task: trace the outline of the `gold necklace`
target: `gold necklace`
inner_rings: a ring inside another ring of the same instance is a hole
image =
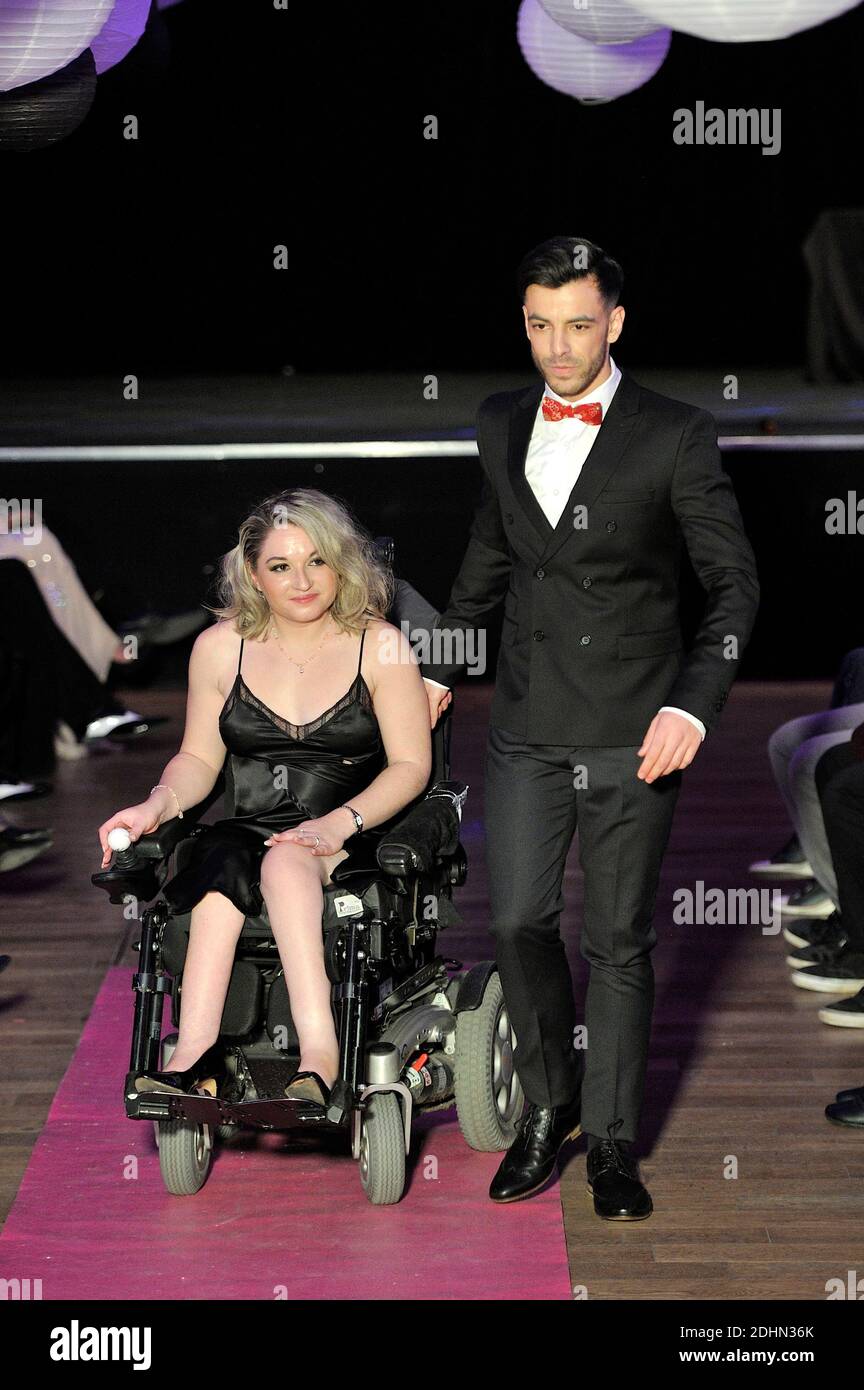
[[[302,663],[296,661],[285,649],[282,645],[275,623],[271,617],[271,624],[276,642],[280,649],[290,662],[296,666],[301,674],[303,673],[306,665],[313,661],[320,651],[324,643],[333,631],[332,627],[326,631],[318,647],[312,655],[304,659]]]

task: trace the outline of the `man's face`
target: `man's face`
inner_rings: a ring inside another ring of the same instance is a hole
[[[623,325],[624,310],[620,305],[608,311],[593,276],[587,276],[554,289],[532,284],[527,287],[523,309],[526,330],[535,367],[557,394],[568,399],[577,399],[594,387],[598,377],[606,375],[609,345],[619,338]]]

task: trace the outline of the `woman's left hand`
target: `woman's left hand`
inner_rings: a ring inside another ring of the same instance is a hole
[[[341,850],[345,841],[349,836],[349,827],[343,823],[347,818],[344,813],[335,812],[320,818],[307,820],[289,830],[273,833],[264,843],[269,846],[286,842],[293,842],[306,846],[312,854],[319,856],[331,855]]]

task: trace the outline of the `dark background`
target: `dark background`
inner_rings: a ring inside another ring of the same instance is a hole
[[[515,42],[518,0],[441,0],[428,5],[382,0],[366,7],[294,1],[284,13],[265,0],[185,0],[152,18],[146,37],[120,66],[99,78],[94,106],[80,128],[52,149],[1,156],[3,303],[0,367],[14,411],[14,377],[81,383],[75,411],[79,437],[97,375],[114,383],[133,371],[172,442],[170,407],[153,399],[148,380],[210,374],[214,398],[240,373],[293,374],[518,371],[534,381],[514,285],[514,269],[523,251],[553,233],[587,236],[606,246],[625,265],[627,322],[614,356],[623,367],[702,367],[715,381],[746,370],[751,396],[761,367],[803,370],[808,284],[800,246],[822,208],[862,205],[864,9],[778,43],[712,45],[677,33],[660,73],[635,94],[587,108],[535,79]],[[476,465],[462,461],[402,460],[390,463],[14,464],[0,478],[3,496],[42,497],[45,523],[57,531],[109,619],[199,602],[249,503],[288,485],[320,486],[346,499],[373,533],[395,535],[399,571],[442,608],[465,547],[480,476]],[[864,484],[860,453],[727,454],[726,460],[759,561],[764,600],[742,673],[760,677],[830,677],[846,648],[864,643],[860,611],[860,537],[825,536],[824,500]],[[673,111],[701,100],[709,106],[782,108],[782,153],[764,157],[759,147],[674,145]],[[231,437],[266,437],[241,410]],[[122,118],[133,112],[141,124],[137,142],[122,139]],[[685,626],[693,621],[700,595],[691,581],[685,594]],[[288,246],[289,270],[271,268],[276,243]],[[429,113],[441,123],[437,142],[421,136]]]
[[[553,233],[587,236],[606,246],[625,265],[628,318],[619,356],[630,363],[702,364],[725,369],[802,362],[807,282],[799,247],[820,208],[861,205],[864,9],[779,43],[713,44],[675,33],[666,63],[648,85],[607,105],[586,108],[540,83],[524,62],[514,35],[518,0],[383,0],[364,6],[293,0],[285,13],[266,0],[185,0],[151,20],[151,32],[123,64],[100,77],[94,106],[81,128],[51,150],[2,156],[4,296],[0,367],[14,373],[278,370],[285,362],[306,371],[521,367],[526,358],[513,270],[523,251]],[[782,152],[764,157],[758,147],[674,145],[673,110],[699,100],[709,106],[782,108]],[[141,121],[138,141],[122,139],[122,117],[133,111]],[[272,269],[272,246],[289,246],[289,270]],[[423,117],[439,117],[439,140],[422,139]]]

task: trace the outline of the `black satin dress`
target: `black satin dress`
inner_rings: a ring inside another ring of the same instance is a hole
[[[326,814],[364,790],[388,763],[368,686],[361,672],[365,629],[361,638],[357,675],[350,688],[332,707],[306,725],[295,725],[273,712],[248,689],[241,675],[243,640],[236,679],[218,719],[221,736],[227,749],[225,804],[231,814],[206,828],[193,840],[189,861],[164,887],[163,893],[176,912],[187,912],[209,891],[219,891],[248,916],[257,916],[264,910],[260,887],[261,861],[268,848],[263,842],[272,834]],[[350,849],[361,836],[351,837],[346,847]]]

